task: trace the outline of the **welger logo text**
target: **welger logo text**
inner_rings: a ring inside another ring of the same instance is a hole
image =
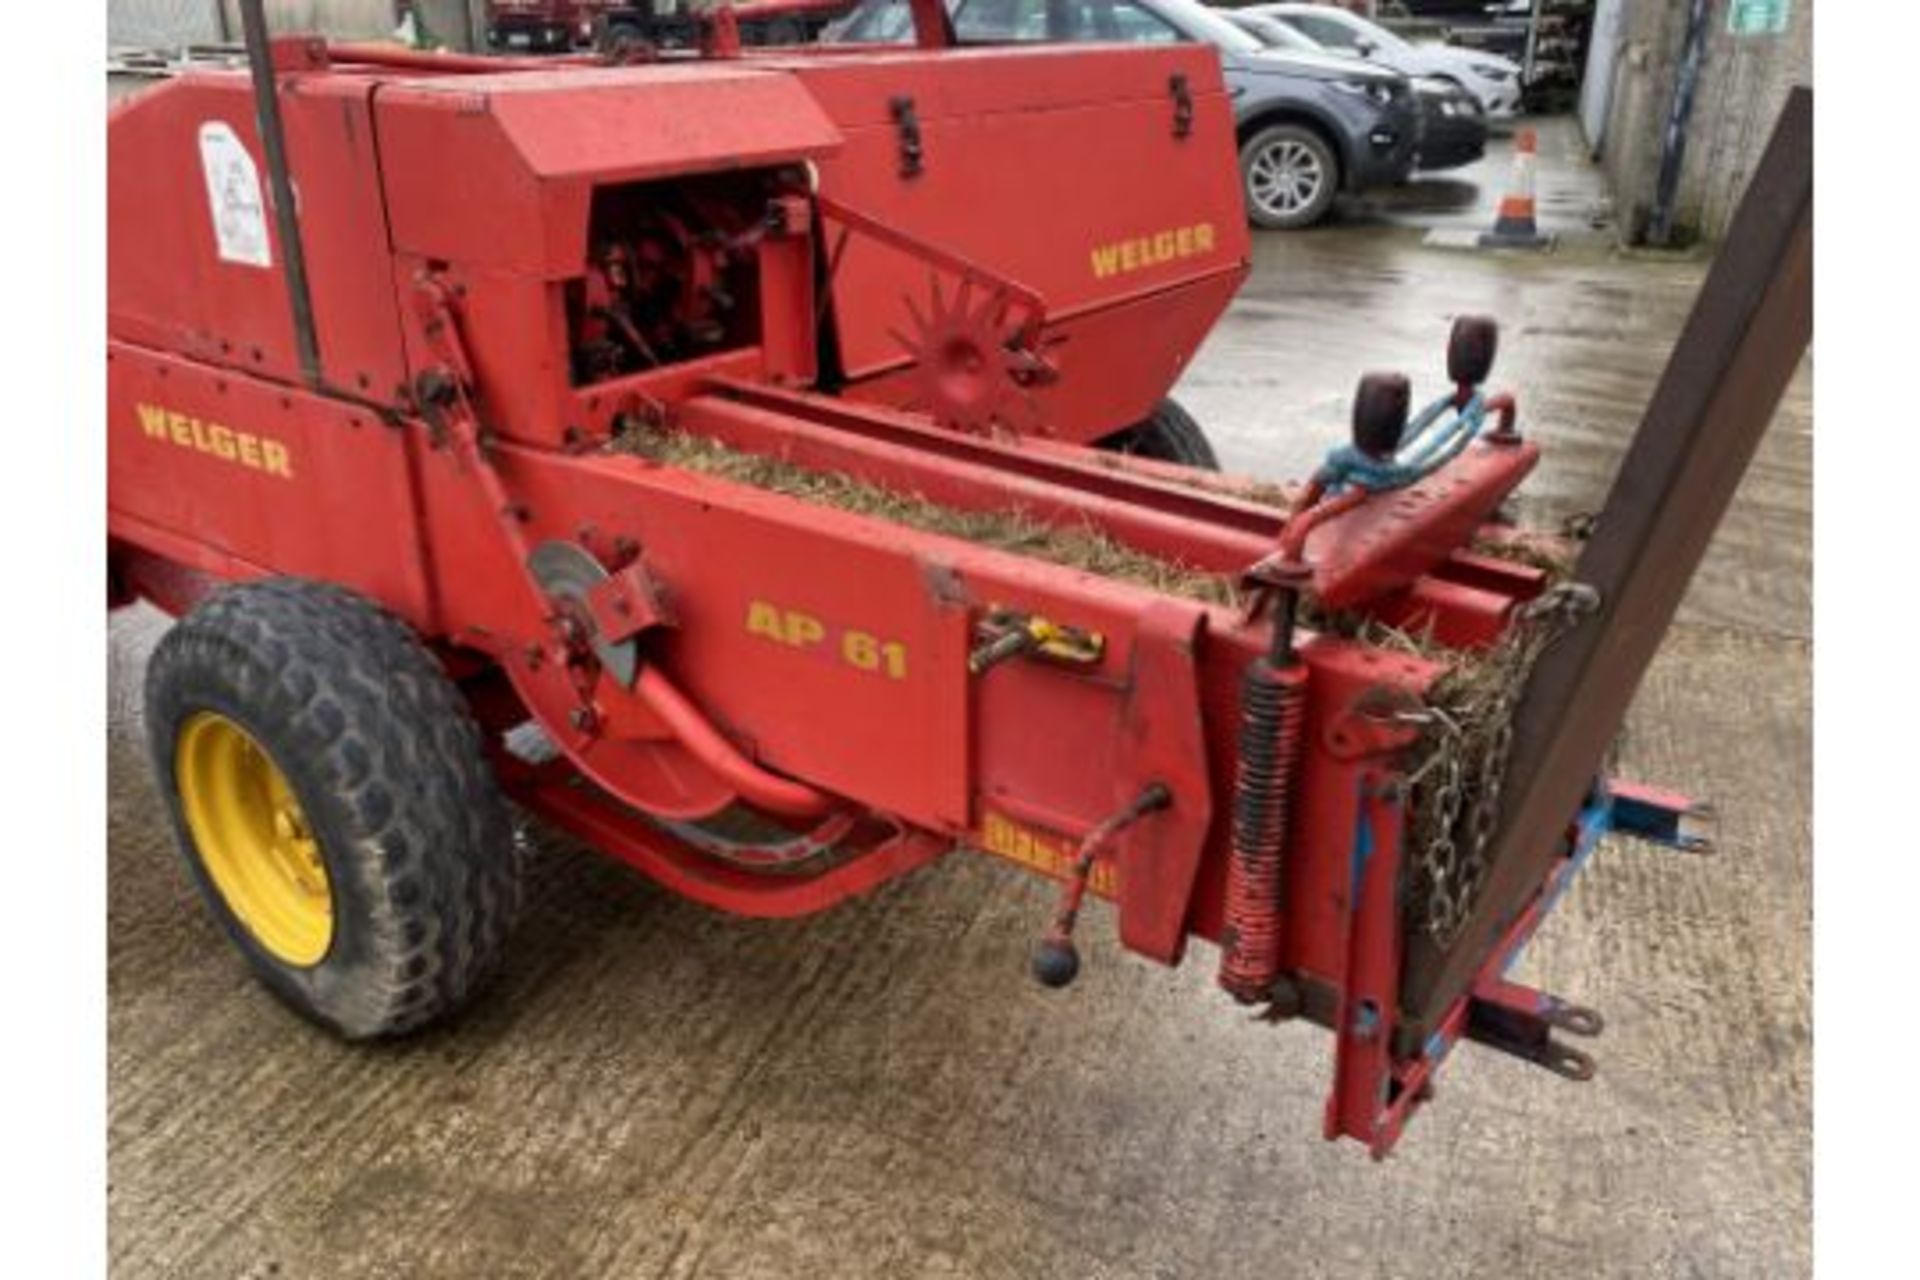
[[[1093,247],[1091,254],[1092,271],[1098,280],[1212,252],[1215,245],[1215,230],[1210,222],[1161,231],[1150,235]]]
[[[294,477],[287,445],[279,441],[148,404],[135,405],[142,427],[148,437],[204,453],[246,468],[290,479]]]

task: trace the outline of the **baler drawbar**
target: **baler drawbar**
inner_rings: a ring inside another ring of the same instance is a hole
[[[195,71],[116,107],[110,123],[109,603],[144,599],[179,617],[148,669],[148,733],[190,870],[265,983],[303,1014],[353,1039],[408,1031],[458,1006],[497,962],[520,889],[506,798],[701,904],[750,917],[811,914],[961,850],[982,851],[1060,882],[1058,908],[1035,926],[1034,976],[1062,988],[1081,968],[1075,933],[1087,896],[1110,902],[1125,949],[1172,966],[1195,938],[1218,949],[1220,986],[1267,1019],[1327,1027],[1336,1046],[1324,1131],[1387,1152],[1463,1038],[1585,1079],[1597,1015],[1509,980],[1514,958],[1607,831],[1693,848],[1691,801],[1603,776],[1603,753],[1810,332],[1810,105],[1795,98],[1590,541],[1523,531],[1507,515],[1541,448],[1492,378],[1498,332],[1485,317],[1453,322],[1443,391],[1416,414],[1406,377],[1362,378],[1348,441],[1305,484],[1275,487],[1091,446],[1147,421],[1245,272],[1248,248],[1221,72],[1203,48],[952,48],[942,9],[914,48],[867,52],[707,50],[628,66],[432,60],[269,37],[248,3],[252,75]],[[1136,157],[1118,170],[1085,154],[1096,136]]]

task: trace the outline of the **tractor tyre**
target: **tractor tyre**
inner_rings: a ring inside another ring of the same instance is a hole
[[[1177,401],[1169,398],[1162,400],[1145,420],[1101,441],[1099,447],[1113,452],[1180,464],[1204,470],[1218,471],[1222,468],[1213,448],[1199,425]]]
[[[522,853],[463,697],[408,627],[359,595],[334,586],[296,579],[271,579],[228,588],[210,597],[161,639],[146,673],[145,704],[151,756],[192,878],[215,916],[266,986],[295,1011],[353,1041],[410,1032],[454,1010],[490,975],[502,951],[521,897]]]

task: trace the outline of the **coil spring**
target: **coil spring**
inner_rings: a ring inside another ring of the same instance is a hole
[[[1249,665],[1242,687],[1241,723],[1222,947],[1220,985],[1244,1004],[1264,999],[1279,976],[1284,858],[1292,784],[1301,747],[1305,705],[1305,669],[1299,666],[1276,668],[1263,659]]]

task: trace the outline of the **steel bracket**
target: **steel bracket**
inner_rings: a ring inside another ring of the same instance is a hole
[[[597,634],[608,643],[621,643],[654,628],[674,625],[675,621],[661,588],[642,561],[636,560],[594,587],[586,595],[585,602]]]
[[[909,95],[898,95],[889,100],[889,109],[898,134],[900,177],[913,178],[924,172],[924,153],[921,131],[914,99]]]
[[[1611,807],[1610,826],[1614,831],[1682,852],[1703,854],[1713,852],[1713,837],[1699,828],[1717,821],[1717,812],[1711,805],[1693,800],[1682,794],[1641,784],[1612,781],[1607,789]]]
[[[1172,123],[1172,134],[1177,139],[1185,139],[1191,136],[1193,128],[1194,106],[1188,78],[1184,73],[1175,73],[1169,77],[1169,92],[1174,104]]]
[[[1554,1038],[1555,1030],[1587,1039],[1599,1035],[1605,1025],[1598,1012],[1526,986],[1497,978],[1479,983],[1470,998],[1463,1034],[1469,1040],[1542,1067],[1571,1081],[1590,1082],[1598,1068],[1593,1057]]]

